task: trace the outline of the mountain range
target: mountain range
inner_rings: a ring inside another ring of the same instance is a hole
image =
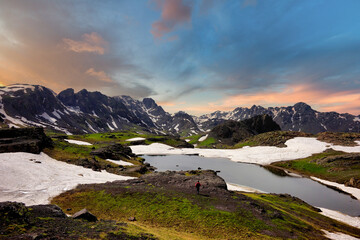
[[[0,88],[0,123],[1,127],[39,126],[52,129],[70,134],[93,133],[132,129],[142,129],[153,133],[178,135],[187,136],[206,132],[223,122],[227,120],[239,121],[259,115],[267,114],[272,117],[282,130],[301,131],[311,133],[316,133],[325,131],[340,132],[360,132],[360,117],[345,113],[341,114],[334,112],[320,112],[313,109],[308,105],[302,102],[286,107],[272,107],[266,108],[254,105],[250,108],[239,107],[229,112],[218,111],[200,116],[201,117],[192,116],[182,111],[172,114],[168,113],[151,98],[145,98],[141,100],[136,100],[129,96],[122,96],[110,97],[98,92],[90,92],[84,89],[76,93],[73,89],[67,89],[57,94],[50,89],[39,85],[15,84]]]

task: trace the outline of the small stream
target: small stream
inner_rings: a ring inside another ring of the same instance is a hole
[[[198,156],[178,155],[154,156],[144,155],[145,160],[160,171],[173,170],[171,171],[192,170],[200,168],[205,169],[211,169],[217,171],[221,171],[217,174],[226,180],[226,182],[246,186],[270,193],[287,193],[297,197],[314,206],[325,208],[342,212],[351,216],[360,216],[360,200],[352,199],[349,195],[336,191],[308,178],[285,176],[278,176],[258,165],[234,162],[224,158],[207,158]]]

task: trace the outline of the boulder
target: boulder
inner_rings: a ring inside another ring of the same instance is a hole
[[[63,212],[61,208],[56,205],[48,204],[46,205],[37,205],[31,206],[32,212],[36,214],[36,216],[45,218],[49,217],[56,218],[65,218],[67,217],[65,213]]]
[[[5,223],[12,222],[13,224],[18,223],[16,224],[21,224],[29,222],[28,214],[28,210],[24,203],[12,202],[0,202],[0,223]]]
[[[52,147],[53,143],[51,139],[45,135],[43,128],[13,128],[9,129],[0,129],[0,153],[9,152],[26,152],[38,154],[46,147]]]
[[[84,209],[80,210],[81,211],[75,213],[72,217],[72,218],[77,219],[81,219],[86,220],[90,222],[94,222],[97,221],[97,217],[91,213],[86,209]]]
[[[124,159],[128,159],[135,156],[132,152],[131,148],[124,146],[120,144],[114,144],[109,146],[108,146],[94,150],[91,153],[91,154],[99,157],[105,159],[120,160]]]

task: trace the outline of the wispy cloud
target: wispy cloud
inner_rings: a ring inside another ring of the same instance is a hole
[[[94,32],[93,32],[89,34],[86,34],[88,33],[82,35],[82,40],[80,41],[73,40],[69,38],[63,38],[62,40],[65,44],[65,49],[79,53],[84,52],[90,52],[99,54],[103,55],[105,53],[105,49],[107,45],[107,43],[98,33]]]
[[[184,3],[183,0],[158,0],[156,2],[161,9],[161,19],[153,23],[152,26],[151,32],[155,38],[160,38],[164,35],[174,30],[178,26],[185,23],[189,23],[191,20],[191,16],[192,8]],[[175,38],[170,38],[173,39]]]
[[[90,68],[86,71],[86,75],[87,74],[96,78],[101,81],[110,83],[114,81],[103,71],[95,71],[94,68]]]

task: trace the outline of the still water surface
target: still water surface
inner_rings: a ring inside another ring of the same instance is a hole
[[[233,162],[225,158],[208,158],[196,156],[178,155],[154,156],[144,155],[145,160],[160,171],[172,170],[173,171],[198,169],[198,167],[205,169],[210,169],[221,172],[217,174],[226,180],[227,183],[232,183],[246,186],[270,193],[287,193],[301,199],[314,206],[335,210],[339,211],[352,216],[360,216],[360,201],[352,198],[348,195],[338,192],[319,183],[306,178],[294,177],[286,176],[284,177],[276,175],[265,169],[257,165],[251,164]]]

